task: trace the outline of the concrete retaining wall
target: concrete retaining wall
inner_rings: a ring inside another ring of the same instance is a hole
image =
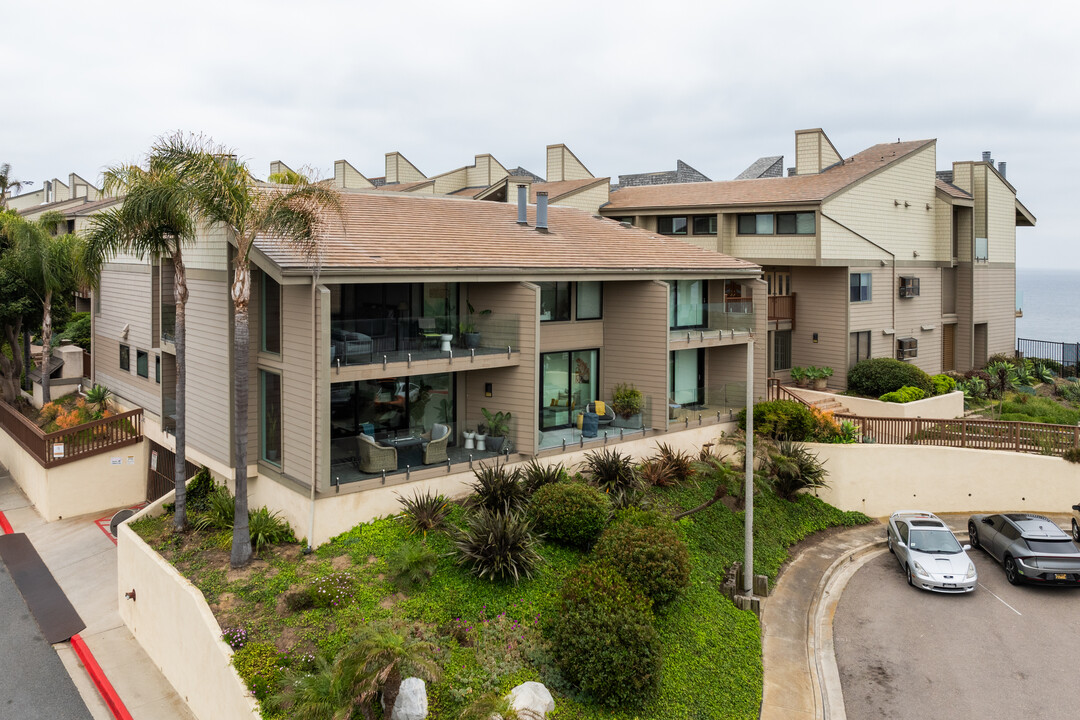
[[[45,469],[5,431],[0,430],[0,463],[7,467],[16,482],[46,521],[97,513],[136,504],[145,500],[147,465],[145,442],[121,447],[109,452]]]
[[[999,512],[1003,511],[1068,512],[1073,504],[1080,502],[1080,466],[1056,457],[1001,451],[941,447],[867,444],[849,445],[811,444],[812,448],[825,463],[831,488],[819,491],[820,498],[841,509],[861,511],[873,517],[886,516],[898,509],[917,509],[935,512]]]
[[[120,615],[135,638],[199,720],[248,720],[259,717],[256,701],[249,695],[244,683],[231,665],[232,650],[220,638],[221,630],[201,592],[141,540],[125,523],[119,528],[117,556],[118,568],[118,597]],[[133,589],[137,592],[135,602],[125,598],[123,594]]]
[[[902,418],[953,418],[962,417],[964,412],[963,392],[957,391],[908,403],[890,403],[868,398],[855,397],[788,386],[787,389],[798,395],[808,402],[824,399],[838,402],[853,414],[869,417]]]

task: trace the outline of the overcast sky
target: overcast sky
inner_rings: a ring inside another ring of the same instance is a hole
[[[1078,225],[1068,226],[1080,176],[1080,50],[1075,27],[1080,11],[1074,3],[826,2],[517,2],[397,3],[294,1],[81,2],[4,2],[0,52],[5,61],[0,132],[0,162],[11,162],[15,178],[40,181],[74,171],[95,183],[106,165],[139,159],[157,135],[178,129],[202,132],[235,149],[263,176],[274,159],[331,173],[334,160],[345,158],[366,176],[382,176],[385,151],[399,150],[429,176],[471,163],[475,153],[491,153],[508,168],[520,165],[544,175],[546,144],[565,142],[596,176],[672,169],[680,158],[715,180],[731,179],[759,156],[781,154],[793,166],[794,129],[822,126],[844,157],[879,142],[937,137],[937,168],[992,150],[1039,226],[1018,229],[1018,264],[1027,267],[1080,267]]]

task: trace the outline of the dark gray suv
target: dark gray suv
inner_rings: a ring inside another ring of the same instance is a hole
[[[1007,513],[990,515],[974,515],[969,518],[968,528],[971,547],[983,549],[1003,565],[1007,579],[1011,584],[1032,583],[1080,586],[1080,550],[1069,535],[1063,531],[1051,520],[1045,516],[1027,513]]]

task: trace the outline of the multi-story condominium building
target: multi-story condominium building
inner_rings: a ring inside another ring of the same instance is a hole
[[[981,367],[990,354],[1013,352],[1015,333],[1015,227],[1035,225],[1035,218],[1017,199],[1016,190],[1005,178],[1005,162],[997,166],[986,152],[982,161],[953,163],[951,172],[936,172],[936,140],[881,143],[844,159],[821,129],[796,131],[796,165],[787,177],[777,177],[778,158],[763,158],[762,169],[742,180],[620,187],[599,212],[660,234],[681,237],[697,245],[762,265],[768,286],[768,366],[770,375],[785,378],[792,365],[830,366],[837,372],[831,384],[843,386],[847,368],[866,357],[900,357],[932,373]]]
[[[756,395],[764,395],[764,344],[750,341],[765,334],[765,285],[755,264],[571,208],[521,205],[380,191],[343,191],[344,223],[327,238],[317,273],[303,254],[272,240],[258,240],[253,255],[250,435],[248,439],[253,500],[284,510],[296,527],[307,527],[306,497],[313,483],[319,497],[348,494],[401,482],[469,476],[470,460],[492,456],[476,449],[473,435],[487,410],[512,413],[508,443],[514,458],[563,453],[570,446],[647,436],[725,419],[745,403],[748,348],[755,348]],[[158,264],[120,255],[105,265],[94,313],[95,380],[146,411],[147,436],[169,448],[174,421],[173,273],[167,259]],[[232,460],[229,262],[233,247],[224,232],[208,231],[185,254],[190,297],[187,307],[187,456],[227,477]],[[624,419],[604,409],[596,439],[582,438],[578,415],[593,401],[610,401],[618,384],[633,384],[646,398],[642,417]],[[316,535],[322,539],[349,526],[320,521]]]

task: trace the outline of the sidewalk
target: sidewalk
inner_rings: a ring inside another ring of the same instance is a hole
[[[45,523],[20,490],[5,468],[0,467],[0,508],[15,531],[25,533],[87,626],[80,634],[123,701],[134,720],[194,720],[194,716],[135,640],[121,620],[117,607],[120,592],[117,586],[116,546],[94,521],[98,517],[84,517]],[[112,716],[68,643],[54,646],[95,720],[112,720]]]

